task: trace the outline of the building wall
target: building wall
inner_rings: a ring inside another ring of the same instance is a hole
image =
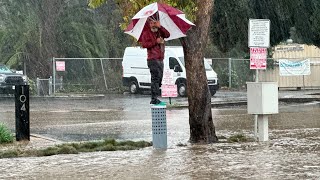
[[[320,56],[320,49],[315,46],[311,45],[297,44],[294,44],[290,45],[279,45],[275,47],[274,46],[274,51],[273,58],[278,59],[284,58],[293,59],[297,58],[297,59],[316,58],[319,60]]]
[[[276,62],[280,59],[287,59],[293,61],[297,61],[306,59],[310,59],[311,63],[311,75],[307,76],[279,76],[279,66],[276,64],[273,70],[260,71],[259,77],[259,81],[271,81],[278,82],[278,86],[281,88],[320,88],[320,49],[315,46],[311,46],[302,44],[293,44],[289,45],[279,45],[274,47],[274,51],[273,58]]]

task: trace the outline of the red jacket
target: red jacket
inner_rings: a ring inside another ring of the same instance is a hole
[[[158,44],[156,40],[158,37],[167,38],[171,35],[170,34],[164,27],[160,27],[158,30],[158,32],[152,32],[150,28],[148,27],[144,27],[148,29],[144,29],[139,40],[141,43],[143,48],[147,48],[147,53],[148,55],[147,60],[163,60],[164,58],[164,44]]]

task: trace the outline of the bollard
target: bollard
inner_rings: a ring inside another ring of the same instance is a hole
[[[166,106],[164,105],[153,105],[151,106],[152,118],[152,137],[153,147],[156,149],[167,149],[167,132],[166,113]]]
[[[16,140],[18,141],[22,140],[26,140],[30,141],[30,132],[29,113],[29,85],[16,85],[15,88],[15,107],[16,127]]]

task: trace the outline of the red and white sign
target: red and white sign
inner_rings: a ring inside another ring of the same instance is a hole
[[[177,91],[177,85],[175,85],[174,78],[174,74],[173,70],[167,69],[165,69],[163,75],[161,90],[161,96],[164,97],[176,97],[178,96]]]
[[[266,69],[267,65],[267,48],[261,48],[251,47],[250,50],[250,69]]]
[[[65,71],[65,61],[56,61],[56,71]]]
[[[167,85],[163,84],[161,87],[161,92],[162,92],[161,96],[164,97],[176,97],[178,96],[177,91],[177,85]]]

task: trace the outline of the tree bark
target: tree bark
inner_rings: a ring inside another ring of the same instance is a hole
[[[187,37],[181,40],[184,50],[184,54],[186,65],[187,83],[188,91],[187,89],[189,108],[190,141],[192,143],[210,143],[217,142],[218,139],[215,133],[215,128],[213,123],[211,107],[211,95],[208,86],[206,74],[204,66],[204,51],[206,47],[212,12],[214,1],[212,0],[196,0],[196,4],[198,9],[196,13],[196,19],[195,26],[188,33]]]

